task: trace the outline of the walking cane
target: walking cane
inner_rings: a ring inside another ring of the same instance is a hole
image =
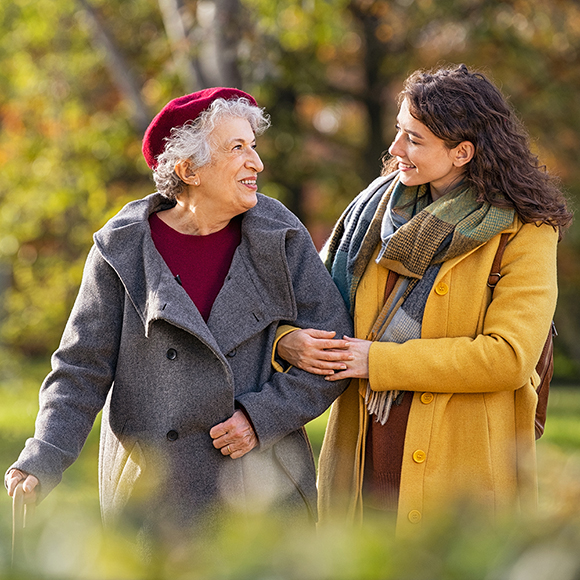
[[[15,563],[17,555],[21,549],[23,538],[23,531],[26,526],[26,515],[30,516],[32,512],[32,505],[26,506],[24,499],[23,481],[18,483],[15,489],[13,497],[13,519],[12,542],[12,557],[11,562],[13,568]]]

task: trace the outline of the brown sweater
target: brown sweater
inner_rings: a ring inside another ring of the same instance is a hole
[[[384,426],[371,417],[367,437],[364,474],[363,481],[363,504],[368,508],[386,511],[397,511],[404,443],[408,418],[413,396],[413,392],[405,392],[402,401],[399,405],[393,404],[388,418]]]

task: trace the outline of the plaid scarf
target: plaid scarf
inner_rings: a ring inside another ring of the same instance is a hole
[[[485,202],[477,202],[474,191],[462,184],[436,201],[431,201],[428,185],[406,187],[400,182],[398,171],[388,176],[377,179],[349,205],[337,223],[325,249],[327,254],[325,262],[352,315],[359,282],[378,244],[382,245],[376,260],[378,264],[400,275],[373,326],[369,339],[401,343],[421,337],[422,320],[425,305],[442,263],[457,256],[464,254],[481,245],[511,225],[515,216],[515,210],[495,207]],[[366,398],[367,409],[382,423],[386,422],[391,406],[400,393],[396,391],[374,391],[368,383]]]

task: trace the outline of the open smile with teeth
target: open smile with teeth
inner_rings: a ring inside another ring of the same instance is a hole
[[[248,179],[244,179],[240,180],[241,183],[247,185],[256,185],[257,181],[257,179],[255,178],[246,178]]]

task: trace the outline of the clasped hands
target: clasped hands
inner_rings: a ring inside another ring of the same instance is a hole
[[[278,342],[278,355],[291,364],[313,374],[324,375],[326,380],[335,381],[347,378],[368,378],[368,359],[371,342],[346,336],[342,339],[334,339],[336,332],[311,329],[298,329],[286,335]],[[213,427],[210,431],[214,447],[220,450],[223,455],[228,455],[233,459],[240,458],[257,446],[258,442],[253,428],[246,414],[238,408],[230,419]]]
[[[325,376],[327,381],[335,381],[347,378],[369,378],[369,353],[371,342],[346,336],[341,339],[334,339],[336,332],[311,329],[297,329],[284,336],[278,341],[277,352],[280,357],[294,366],[311,373]]]

